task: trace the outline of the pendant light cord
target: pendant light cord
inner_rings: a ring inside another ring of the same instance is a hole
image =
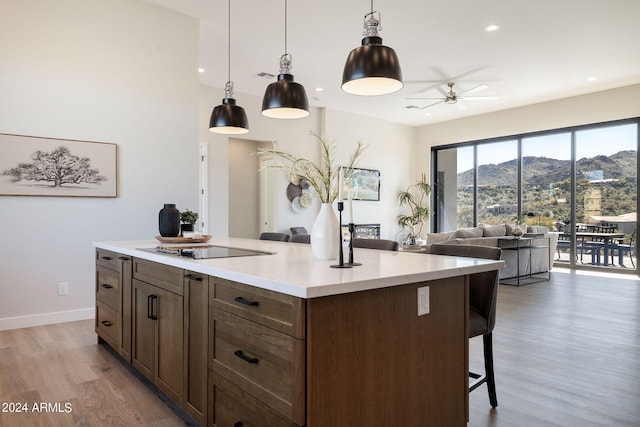
[[[288,54],[287,45],[287,0],[285,0],[284,17],[284,52],[286,56]]]
[[[230,77],[231,49],[231,0],[228,0],[228,81],[231,81]]]

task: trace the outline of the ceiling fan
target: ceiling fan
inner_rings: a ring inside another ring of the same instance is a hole
[[[442,97],[408,97],[404,99],[429,100],[438,100],[438,101],[422,107],[409,106],[404,108],[412,108],[425,109],[442,103],[449,104],[455,104],[461,108],[465,108],[458,102],[461,101],[494,100],[499,98],[496,96],[467,96],[488,88],[488,85],[484,84],[458,93],[454,91],[454,87],[455,83],[451,82],[446,84],[449,88],[448,92],[440,86],[435,87],[442,95]]]

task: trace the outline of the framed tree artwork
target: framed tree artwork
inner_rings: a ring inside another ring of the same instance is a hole
[[[6,134],[0,134],[0,196],[46,196],[69,197],[117,197],[117,144]]]

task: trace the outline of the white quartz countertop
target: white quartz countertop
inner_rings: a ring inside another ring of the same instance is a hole
[[[236,238],[214,238],[201,246],[213,245],[272,252],[276,254],[255,256],[209,259],[195,259],[138,250],[142,248],[154,248],[160,244],[157,240],[119,241],[106,241],[94,242],[94,247],[165,264],[183,269],[239,282],[303,298],[312,298],[433,280],[499,269],[504,266],[504,261],[498,261],[403,252],[397,252],[354,248],[354,261],[363,264],[352,268],[342,269],[330,268],[337,260],[316,260],[309,244],[278,242]],[[345,261],[349,257],[345,247]],[[192,244],[172,246],[197,246]]]

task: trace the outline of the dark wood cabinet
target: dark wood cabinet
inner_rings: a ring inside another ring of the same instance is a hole
[[[184,302],[185,316],[184,320],[185,352],[184,376],[186,380],[184,399],[184,408],[187,413],[202,426],[206,425],[207,415],[207,382],[208,320],[208,308],[209,276],[193,272],[185,271],[184,278],[185,289]]]
[[[125,359],[131,363],[131,278],[132,264],[131,257],[104,250],[97,249],[96,257],[96,332],[101,340],[105,341]]]
[[[185,352],[184,303],[182,277],[178,274],[179,284],[150,280],[157,283],[148,283],[138,279],[136,273],[142,265],[144,270],[155,270],[153,264],[162,265],[148,261],[134,259],[133,300],[133,344],[132,365],[151,381],[173,401],[182,406],[184,394],[184,356]],[[143,275],[143,277],[149,280],[149,276]],[[178,293],[170,291],[165,288],[177,291]]]
[[[210,392],[210,425],[219,427],[227,425],[305,425],[305,339],[305,303],[302,299],[211,276],[209,296],[209,364],[211,381]]]

